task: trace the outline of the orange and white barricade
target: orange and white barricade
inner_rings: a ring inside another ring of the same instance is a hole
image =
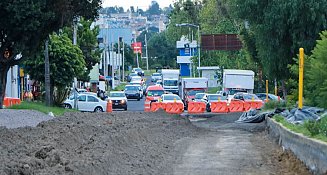
[[[151,101],[146,100],[144,104],[144,111],[146,112],[150,112],[151,110]]]
[[[188,113],[196,114],[197,113],[204,113],[206,109],[206,104],[203,102],[189,102],[188,105]]]
[[[244,104],[244,109],[245,111],[249,111],[251,109],[259,109],[263,106],[263,102],[261,101],[245,101]]]
[[[170,114],[179,114],[183,113],[184,109],[184,107],[183,103],[171,102],[170,103],[166,103],[165,106],[165,111]]]
[[[244,110],[244,102],[239,100],[232,100],[229,105],[228,108],[230,113],[231,112],[243,112]]]
[[[165,109],[165,104],[160,102],[152,102],[151,105],[150,110],[151,108],[151,112],[155,112],[160,109],[166,110]]]
[[[226,101],[219,101],[217,102],[211,102],[210,109],[211,107],[211,112],[216,113],[228,113],[229,109]]]

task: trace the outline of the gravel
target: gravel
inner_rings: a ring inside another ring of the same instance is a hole
[[[54,117],[45,114],[38,111],[30,110],[19,110],[5,109],[1,109],[0,112],[0,127],[2,126],[8,128],[16,128],[28,126],[34,127],[38,124],[43,121],[47,121],[53,119]]]

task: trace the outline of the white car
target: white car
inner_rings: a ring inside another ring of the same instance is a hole
[[[184,104],[179,96],[175,94],[163,94],[162,96],[161,94],[161,99],[163,103],[175,102],[183,104],[183,108],[184,106]]]
[[[144,71],[140,68],[133,68],[133,70],[132,71],[136,73],[140,76],[144,76]]]
[[[159,73],[153,73],[151,77],[151,81],[154,82],[159,81],[157,80],[162,80],[161,74]]]
[[[108,102],[102,100],[96,96],[91,94],[78,94],[78,103],[77,101],[78,109],[79,111],[98,112],[102,112],[106,111]],[[73,95],[64,101],[64,107],[66,108],[70,108],[74,107],[74,97]]]
[[[110,93],[109,92],[108,101],[112,103],[112,107],[113,109],[118,108],[124,109],[126,112],[127,108],[127,99],[125,95],[124,91],[112,91]]]
[[[162,86],[162,81],[161,80],[157,80],[156,84],[154,85],[158,86]]]
[[[134,76],[131,78],[131,82],[136,81],[141,81],[142,82],[143,81],[142,77],[138,76]]]

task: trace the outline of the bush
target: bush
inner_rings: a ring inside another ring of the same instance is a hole
[[[286,107],[286,103],[284,102],[272,101],[268,101],[270,102],[265,103],[263,109],[265,110],[269,110],[277,108],[284,108]]]
[[[326,136],[327,136],[327,117],[324,117],[319,120],[317,121],[307,121],[304,123],[304,127],[310,132],[311,136],[315,136],[319,134]]]

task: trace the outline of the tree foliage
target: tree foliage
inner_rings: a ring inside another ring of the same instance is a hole
[[[53,93],[57,93],[54,90],[55,88],[60,89],[64,89],[68,86],[69,87],[74,77],[78,77],[82,75],[85,71],[85,63],[83,53],[78,46],[73,45],[71,39],[65,34],[60,35],[54,34],[50,36],[49,45],[50,74],[51,80],[51,88]],[[32,79],[44,83],[44,74],[43,74],[45,67],[43,52],[39,52],[33,59],[26,60],[24,64],[26,68],[26,72],[29,74]],[[54,101],[58,101],[55,98]]]
[[[0,23],[0,107],[1,109],[5,92],[7,72],[8,72],[10,66],[18,65],[21,60],[17,60],[17,55],[21,54],[23,59],[32,58],[48,35],[55,31],[57,31],[64,26],[70,25],[74,17],[81,16],[87,19],[93,19],[96,17],[101,6],[101,0],[37,0],[20,1],[4,0],[0,0],[0,14],[1,18]]]
[[[289,76],[289,71],[286,65],[294,63],[292,59],[298,52],[298,48],[302,46],[306,50],[311,50],[318,36],[319,31],[327,27],[327,11],[325,10],[327,7],[327,0],[309,0],[304,3],[302,0],[273,1],[249,0],[231,0],[230,4],[231,10],[238,19],[249,22],[249,29],[253,32],[255,45],[258,52],[258,56],[263,67],[265,74],[272,78],[277,78],[281,80],[287,79]]]

